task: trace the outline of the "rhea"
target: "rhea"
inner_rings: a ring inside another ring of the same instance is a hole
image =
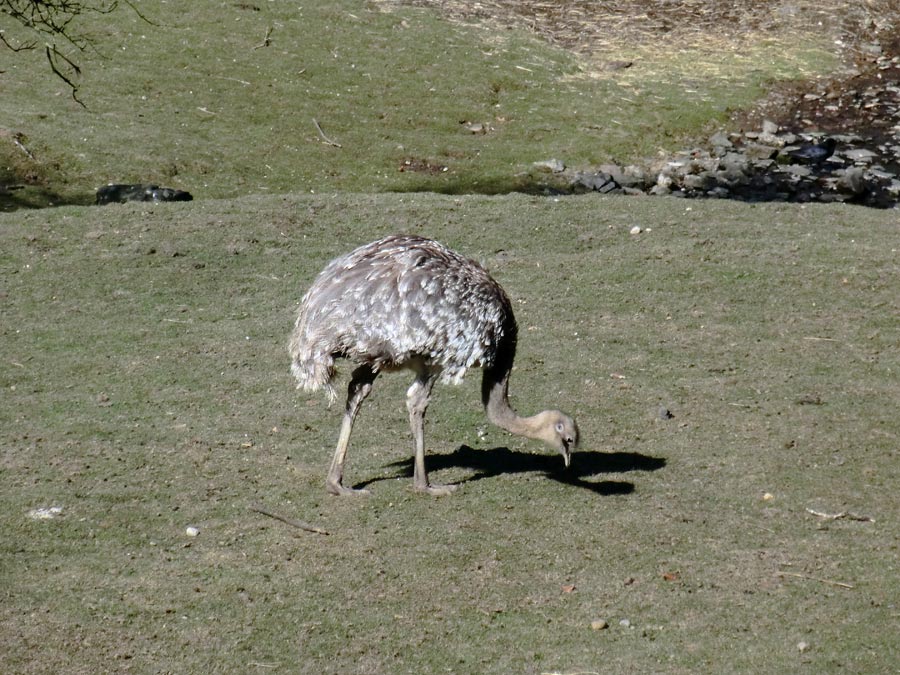
[[[530,417],[519,416],[509,404],[508,387],[517,341],[517,326],[508,295],[481,265],[432,240],[412,235],[392,235],[362,246],[328,263],[302,299],[289,347],[292,372],[300,388],[310,391],[325,389],[334,400],[335,360],[342,357],[358,365],[351,374],[339,437],[326,480],[326,491],[340,496],[368,492],[343,485],[345,461],[354,421],[378,374],[408,368],[416,377],[407,392],[407,406],[414,444],[413,490],[435,495],[447,495],[458,486],[430,484],[425,467],[424,418],[435,381],[459,384],[469,368],[483,368],[482,399],[489,422],[514,434],[543,441],[562,455],[567,468],[580,434],[573,418],[559,410],[547,410]]]

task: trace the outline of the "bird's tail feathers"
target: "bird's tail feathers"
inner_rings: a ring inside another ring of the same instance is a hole
[[[307,391],[316,391],[324,388],[329,398],[329,402],[333,402],[337,395],[333,385],[333,381],[335,377],[334,359],[330,355],[317,358],[301,358],[297,355],[294,355],[291,366],[291,371],[297,381],[297,387]]]

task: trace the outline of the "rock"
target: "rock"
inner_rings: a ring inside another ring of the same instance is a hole
[[[720,167],[724,176],[727,181],[735,181],[740,180],[745,176],[749,163],[748,159],[742,153],[732,152],[728,152],[720,161]]]
[[[714,176],[706,172],[698,174],[685,175],[681,183],[686,190],[703,191],[711,190],[716,187],[716,181]]]
[[[197,537],[200,533],[199,529],[193,526],[188,526],[185,531],[185,534],[189,537]]]
[[[644,231],[641,227],[636,225],[636,226],[631,227],[630,234],[635,235],[641,234]]]
[[[886,188],[887,192],[896,199],[900,199],[900,179],[892,180],[890,184]]]
[[[621,187],[610,175],[602,172],[592,173],[577,173],[571,183],[573,187],[579,187],[605,194],[621,192]]]
[[[879,56],[882,54],[883,50],[882,46],[876,42],[870,43],[861,43],[859,46],[860,50],[871,55],[875,56]]]
[[[766,172],[774,168],[776,164],[775,160],[771,159],[757,159],[752,162],[751,167],[754,173]]]
[[[892,180],[895,178],[895,174],[884,170],[877,167],[871,167],[865,172],[868,176],[883,180]],[[855,168],[859,168],[862,170],[860,167],[853,167]]]
[[[812,175],[812,170],[809,166],[797,164],[791,164],[781,167],[781,171],[788,173],[795,177],[804,177]]]
[[[865,148],[860,148],[854,149],[847,150],[842,153],[844,157],[854,162],[869,162],[878,155],[874,152]]]
[[[632,195],[652,195],[697,198],[728,198],[749,201],[836,202],[847,201],[879,208],[897,207],[900,200],[900,173],[897,169],[900,152],[900,122],[893,127],[893,143],[879,137],[879,143],[850,133],[836,134],[780,132],[775,122],[767,121],[761,131],[738,133],[718,132],[709,137],[709,146],[692,148],[668,154],[662,153],[642,164],[619,165],[611,163],[602,165],[596,170],[569,172],[560,160],[536,161],[535,166],[556,173],[565,172],[571,192],[591,191]],[[823,92],[816,97],[826,97],[832,94]],[[890,84],[877,89],[884,92]],[[900,105],[896,113],[900,121]],[[900,87],[896,87],[899,101]]]
[[[597,631],[601,631],[606,629],[610,626],[606,620],[598,619],[591,622],[591,629]]]
[[[726,133],[721,130],[710,137],[709,142],[714,148],[725,148],[729,149],[733,147],[733,144]]]
[[[776,148],[782,147],[786,144],[785,140],[780,137],[773,134],[769,134],[764,132],[759,135],[757,139],[758,143]]]
[[[647,182],[647,174],[643,168],[635,165],[628,165],[623,168],[621,180],[618,181],[622,186],[630,188],[642,186]]]
[[[31,509],[28,513],[29,517],[35,520],[51,520],[62,514],[63,508],[56,506],[49,507],[42,507]]]
[[[598,171],[608,175],[621,186],[623,183],[624,173],[623,168],[616,164],[603,164],[598,167]]]
[[[146,202],[190,201],[194,198],[189,192],[169,188],[165,188],[150,184],[109,184],[96,190],[95,204],[99,205],[115,203],[123,203],[131,201]]]
[[[549,171],[555,173],[562,173],[565,169],[565,165],[563,161],[556,159],[551,159],[547,160],[539,161],[533,163],[533,167],[540,169]]]
[[[806,653],[810,648],[810,644],[805,641],[800,641],[802,642],[798,642],[796,646],[798,651],[801,653]]]
[[[752,143],[744,146],[743,155],[752,160],[767,159],[765,160],[771,159],[777,155],[778,151],[774,146],[760,143]]]
[[[852,167],[845,170],[842,175],[838,177],[835,185],[837,189],[854,195],[858,195],[862,193],[866,190],[865,171],[860,167]]]
[[[631,622],[627,619],[624,619],[620,620],[619,625],[625,628],[630,628],[631,626]]]

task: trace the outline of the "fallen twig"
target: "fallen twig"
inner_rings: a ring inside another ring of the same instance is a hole
[[[233,77],[225,76],[213,76],[219,79],[232,81],[248,86],[252,84],[251,82],[237,78]]]
[[[36,161],[34,156],[32,152],[28,149],[20,139],[19,135],[15,135],[13,138],[13,143],[27,156],[33,161]]]
[[[251,510],[271,518],[278,520],[296,528],[315,533],[329,536],[329,532],[316,526],[308,524],[304,522],[284,517],[257,505],[249,506]]]
[[[270,46],[271,42],[271,36],[273,28],[268,26],[266,34],[263,41],[258,45],[253,48],[254,50]]]
[[[341,144],[334,141],[327,137],[319,124],[315,118],[313,118],[312,121],[316,128],[319,135],[324,143],[338,148],[342,148]]]
[[[780,571],[778,575],[783,577],[788,576],[808,580],[815,581],[844,588],[851,589],[855,588],[852,584],[806,575],[797,573]]]
[[[874,518],[860,515],[847,511],[831,514],[825,512],[817,511],[813,509],[807,508],[806,511],[811,514],[825,519],[834,520],[845,518],[849,520],[864,522],[875,522]]]

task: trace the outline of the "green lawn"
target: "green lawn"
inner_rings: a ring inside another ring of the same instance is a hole
[[[773,35],[735,50],[717,40],[705,45],[659,43],[619,46],[636,64],[626,71],[595,73],[593,64],[544,43],[522,30],[497,31],[448,23],[433,12],[347,0],[327,3],[172,3],[155,0],[138,3],[146,22],[124,4],[113,14],[90,17],[81,30],[94,38],[98,51],[74,55],[83,69],[78,95],[87,107],[75,103],[66,85],[51,75],[42,50],[17,54],[0,51],[0,183],[27,184],[27,189],[0,197],[0,211],[33,205],[93,202],[94,189],[107,183],[153,182],[190,191],[197,198],[229,198],[253,194],[410,191],[489,194],[538,189],[545,177],[533,174],[533,162],[557,158],[576,168],[653,156],[660,148],[677,149],[762,95],[771,83],[828,71],[836,65],[827,36],[813,32],[777,41]],[[10,139],[13,132],[22,134],[31,159]],[[328,138],[340,147],[323,142],[313,120]],[[472,133],[470,125],[479,125],[487,133]]]
[[[896,215],[844,206],[759,205],[641,198],[456,197],[421,194],[254,197],[187,204],[65,208],[0,214],[0,388],[0,671],[14,673],[179,672],[428,673],[751,672],[891,672],[897,668],[897,521],[898,277]],[[522,333],[511,398],[522,413],[556,405],[576,415],[585,440],[566,473],[558,454],[489,426],[480,408],[477,371],[460,387],[439,387],[427,418],[428,462],[436,481],[462,483],[457,494],[440,500],[412,494],[404,375],[380,377],[352,440],[347,480],[373,490],[371,499],[332,499],[323,489],[342,406],[294,390],[285,346],[300,296],[327,259],[391,230],[432,235],[488,265],[513,298]],[[254,505],[326,528],[329,536],[307,533],[251,510]],[[54,519],[35,520],[31,509],[61,507]]]

